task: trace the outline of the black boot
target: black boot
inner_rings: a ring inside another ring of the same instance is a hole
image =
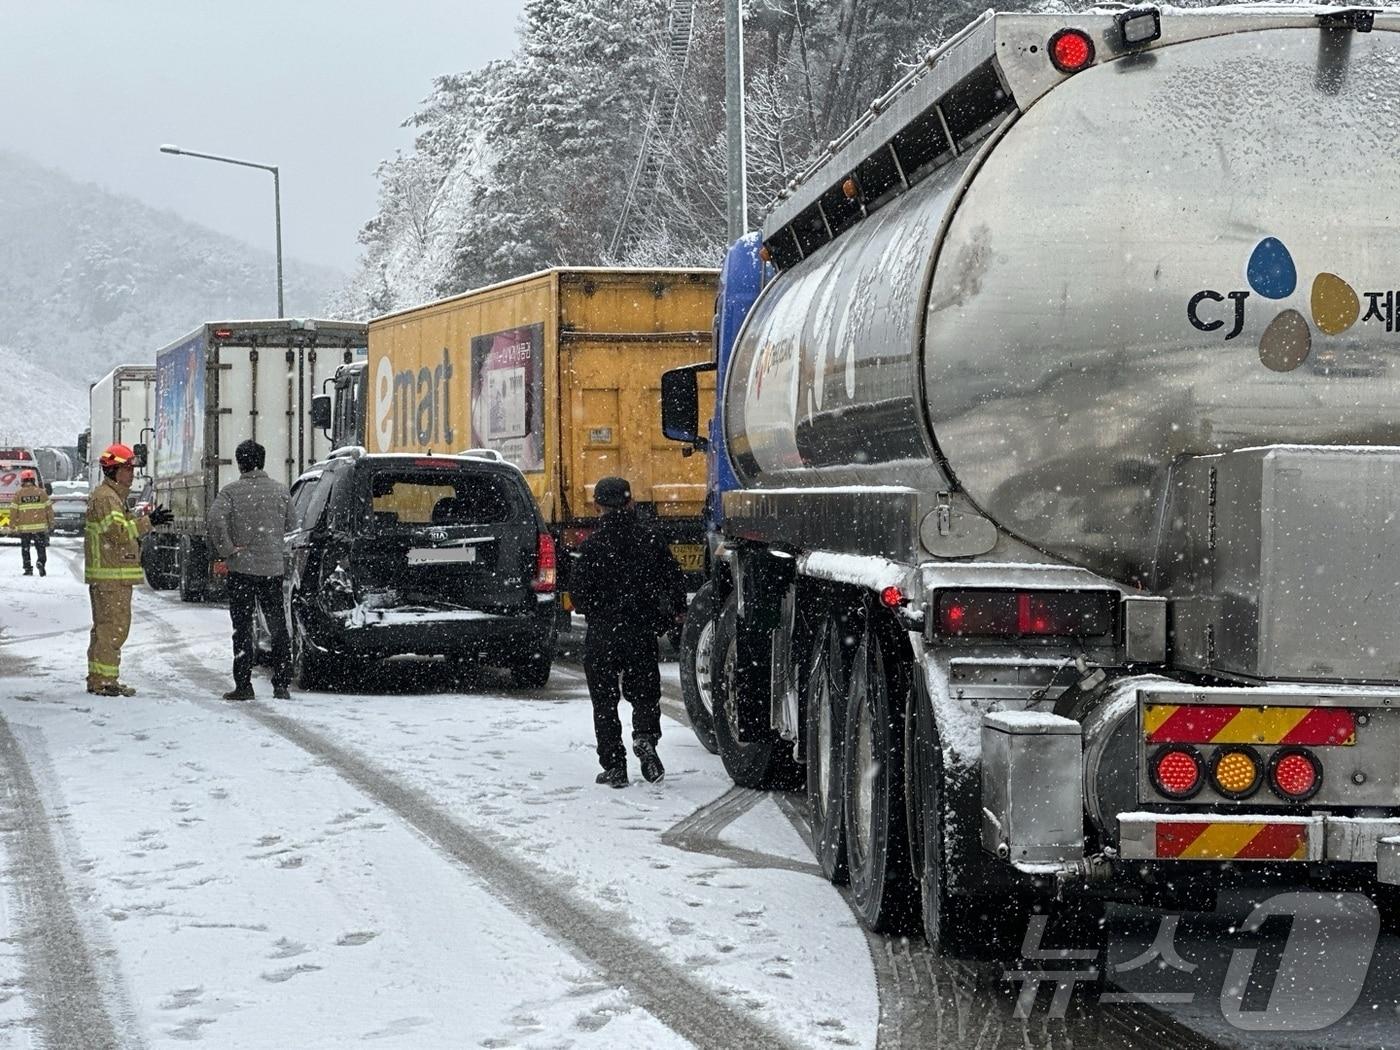
[[[46,566],[41,563],[38,567],[38,573],[40,577],[46,577]]]
[[[664,779],[665,771],[654,744],[649,739],[634,742],[634,752],[640,760],[640,765],[643,777],[649,782],[654,783],[659,782]]]
[[[23,570],[23,575],[28,576],[34,575],[30,567],[26,566]]]
[[[630,783],[625,765],[619,765],[603,771],[595,778],[595,782],[601,785],[607,785],[614,788],[624,788]]]

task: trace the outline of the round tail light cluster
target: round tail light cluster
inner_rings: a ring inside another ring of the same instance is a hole
[[[1286,747],[1275,752],[1266,764],[1252,746],[1233,746],[1218,748],[1206,764],[1194,746],[1170,743],[1153,754],[1147,766],[1153,786],[1159,794],[1171,800],[1182,801],[1195,797],[1208,780],[1215,792],[1228,799],[1239,800],[1252,796],[1266,780],[1274,794],[1286,802],[1302,802],[1313,797],[1321,787],[1323,776],[1321,764],[1312,751],[1299,747]]]
[[[1322,771],[1320,763],[1312,753],[1301,748],[1285,748],[1276,752],[1270,761],[1268,773],[1271,787],[1277,795],[1287,801],[1304,801],[1316,794],[1322,784]]]
[[[1204,769],[1199,755],[1195,748],[1185,745],[1171,745],[1162,748],[1155,753],[1149,763],[1149,771],[1154,787],[1162,795],[1175,800],[1189,799],[1199,792],[1204,782]]]

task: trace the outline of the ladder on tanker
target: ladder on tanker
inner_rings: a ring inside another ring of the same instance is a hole
[[[621,212],[608,249],[609,257],[616,259],[628,233],[642,217],[661,173],[662,159],[661,147],[671,135],[678,119],[680,104],[680,88],[686,76],[693,33],[695,0],[670,0],[665,33],[667,47],[666,56],[672,75],[654,88],[638,157],[631,174]]]

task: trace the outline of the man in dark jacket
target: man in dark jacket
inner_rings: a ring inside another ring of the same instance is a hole
[[[251,674],[256,655],[255,614],[260,606],[271,637],[274,665],[273,672],[274,698],[288,700],[291,675],[290,643],[283,604],[284,551],[283,544],[289,490],[264,472],[266,452],[262,445],[248,439],[237,446],[234,454],[241,476],[218,494],[208,514],[208,533],[216,558],[215,573],[227,576],[233,632],[233,673],[235,688],[223,696],[230,701],[253,700]]]
[[[608,476],[595,484],[594,499],[603,512],[597,528],[581,546],[568,586],[575,606],[587,619],[584,667],[593,708],[598,757],[603,769],[596,782],[620,788],[629,784],[618,704],[623,695],[632,706],[633,748],[646,781],[659,782],[665,773],[655,747],[660,738],[660,687],[657,635],[672,629],[685,610],[684,580],[679,565],[664,542],[636,516],[627,480]]]

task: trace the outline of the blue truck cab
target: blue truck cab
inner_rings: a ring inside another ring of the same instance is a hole
[[[762,237],[755,231],[733,242],[721,267],[713,326],[714,335],[712,359],[665,372],[662,378],[662,428],[666,436],[705,454],[707,462],[707,493],[702,517],[707,541],[706,580],[690,604],[681,637],[680,660],[682,694],[696,737],[713,753],[717,748],[712,723],[711,669],[719,603],[712,599],[711,575],[718,568],[713,557],[720,543],[724,493],[741,487],[725,447],[722,406],[728,364],[744,321],[776,269],[761,257]],[[698,377],[701,372],[715,372],[715,397],[713,410],[703,432]]]

